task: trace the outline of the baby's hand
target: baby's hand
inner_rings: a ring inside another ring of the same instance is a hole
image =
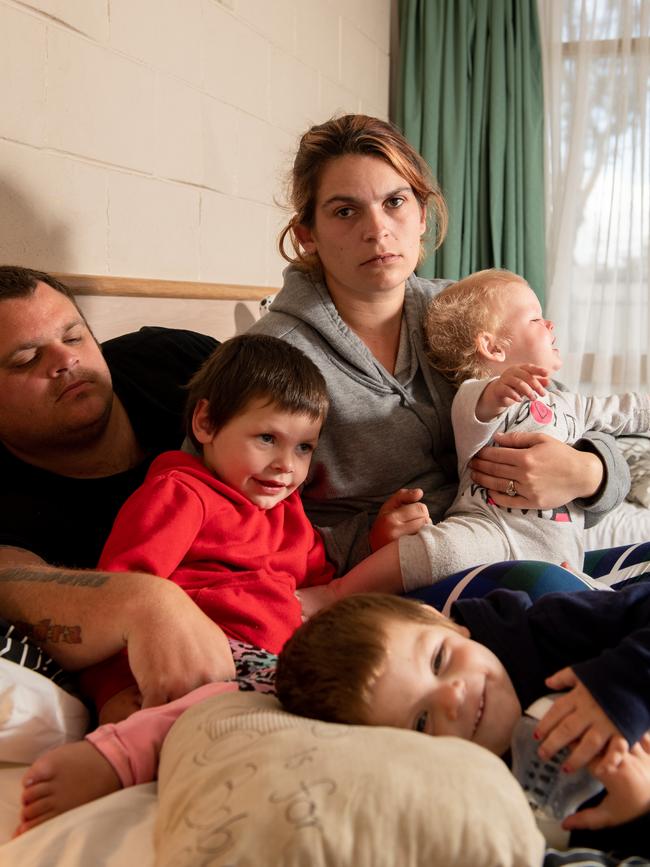
[[[333,603],[337,598],[335,591],[336,578],[328,584],[298,589],[295,594],[301,605],[303,622],[307,620],[321,609]]]
[[[607,794],[600,804],[593,808],[582,810],[564,819],[563,826],[566,830],[585,829],[597,829],[621,824],[632,820],[650,811],[650,736],[647,732],[629,751],[625,751],[619,764],[611,763],[606,759],[596,758],[589,766],[590,771],[607,788]]]
[[[399,490],[388,499],[381,507],[369,535],[370,548],[373,552],[378,550],[390,542],[398,539],[403,535],[416,534],[421,527],[430,522],[430,518],[427,506],[423,503],[419,502],[423,496],[423,490],[418,488],[410,489],[404,488]]]
[[[526,398],[533,400],[546,394],[545,386],[550,382],[548,369],[532,364],[524,364],[508,368],[496,379],[490,382],[483,391],[476,407],[476,415],[479,420],[486,422],[493,419],[510,406]]]
[[[555,690],[570,689],[567,693],[556,698],[553,705],[540,721],[535,732],[535,737],[541,741],[539,756],[546,761],[567,745],[574,745],[562,768],[567,772],[575,771],[585,766],[597,756],[602,753],[610,764],[618,763],[629,747],[620,731],[612,722],[579,679],[571,668],[566,668],[546,679],[546,685]]]

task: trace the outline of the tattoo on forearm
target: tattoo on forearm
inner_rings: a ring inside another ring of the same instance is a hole
[[[94,588],[103,586],[110,577],[108,573],[76,571],[68,571],[59,569],[31,567],[27,566],[8,566],[0,569],[0,582],[15,582],[54,583],[64,585]]]
[[[81,626],[71,626],[55,624],[48,618],[33,624],[21,621],[16,621],[14,626],[23,634],[28,638],[39,644],[52,643],[82,644]]]

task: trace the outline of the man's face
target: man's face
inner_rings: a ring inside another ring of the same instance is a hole
[[[501,756],[508,749],[514,726],[521,714],[521,707],[508,674],[498,658],[486,647],[470,639],[466,629],[459,632],[445,626],[390,619],[384,626],[387,652],[383,670],[371,689],[369,721],[373,724],[411,729],[431,735],[454,736],[473,741]]]
[[[113,394],[110,373],[98,346],[79,312],[67,297],[39,281],[33,295],[0,301],[0,439],[11,451],[27,461],[31,455],[49,454],[53,451],[80,447],[94,442],[106,428],[111,412]]]

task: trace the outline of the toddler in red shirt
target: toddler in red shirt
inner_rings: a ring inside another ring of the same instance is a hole
[[[299,350],[278,339],[260,335],[241,335],[221,344],[188,383],[187,435],[197,453],[170,450],[153,459],[143,483],[122,506],[103,551],[97,568],[114,572],[145,572],[171,580],[184,589],[235,645],[250,645],[276,654],[301,622],[301,608],[295,590],[331,581],[335,567],[328,561],[322,539],[305,514],[298,489],[304,482],[328,407],[326,383],[314,363]],[[95,701],[102,722],[115,722],[141,705],[125,651],[83,672],[82,689]],[[161,636],[161,641],[173,640],[173,636]]]
[[[185,709],[209,696],[247,687],[272,691],[275,656],[302,621],[300,589],[331,582],[336,567],[328,560],[322,538],[305,515],[298,489],[306,477],[328,407],[326,383],[314,363],[296,348],[279,339],[264,335],[240,335],[220,345],[190,382],[187,411],[189,437],[200,456],[181,451],[165,452],[152,462],[142,485],[122,506],[99,561],[100,570],[146,572],[177,582],[226,633],[239,677],[237,681],[208,684],[164,706],[140,710],[140,698],[124,652],[83,672],[84,689],[95,698],[103,725],[80,742],[65,745],[40,756],[24,776],[20,834],[62,812],[122,787],[155,779],[160,748],[170,726]],[[371,589],[374,584],[374,555],[347,573],[356,588]],[[160,641],[172,641],[174,636],[162,635]]]

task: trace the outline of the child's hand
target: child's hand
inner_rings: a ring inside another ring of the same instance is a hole
[[[526,398],[533,400],[546,394],[545,386],[550,382],[548,369],[532,364],[524,364],[508,368],[496,379],[490,382],[483,391],[476,407],[476,415],[479,420],[485,422],[492,420],[510,406]]]
[[[126,687],[126,688],[115,694],[108,699],[101,708],[99,712],[99,723],[102,725],[110,723],[116,723],[126,718],[142,708],[142,696],[137,685]]]
[[[424,525],[430,523],[430,517],[426,505],[420,502],[424,492],[420,488],[410,489],[404,488],[399,490],[388,499],[381,507],[369,535],[370,546],[372,551],[376,551],[390,542],[398,539],[403,535],[415,534]]]
[[[647,732],[639,742],[623,754],[622,760],[617,765],[600,758],[595,759],[589,766],[590,771],[607,788],[607,793],[602,802],[595,807],[580,811],[566,818],[562,823],[565,830],[586,829],[597,829],[621,824],[632,820],[650,811],[650,736]]]
[[[337,598],[335,591],[335,586],[336,578],[328,584],[304,588],[297,590],[295,594],[301,604],[302,612],[303,622],[307,620],[321,609],[333,603]]]
[[[603,752],[608,763],[613,764],[620,760],[629,747],[619,731],[569,666],[546,679],[546,685],[553,690],[570,689],[567,693],[555,699],[553,705],[538,724],[535,735],[541,742],[538,755],[546,761],[567,745],[575,744],[563,767],[566,772],[575,771],[585,766]]]

